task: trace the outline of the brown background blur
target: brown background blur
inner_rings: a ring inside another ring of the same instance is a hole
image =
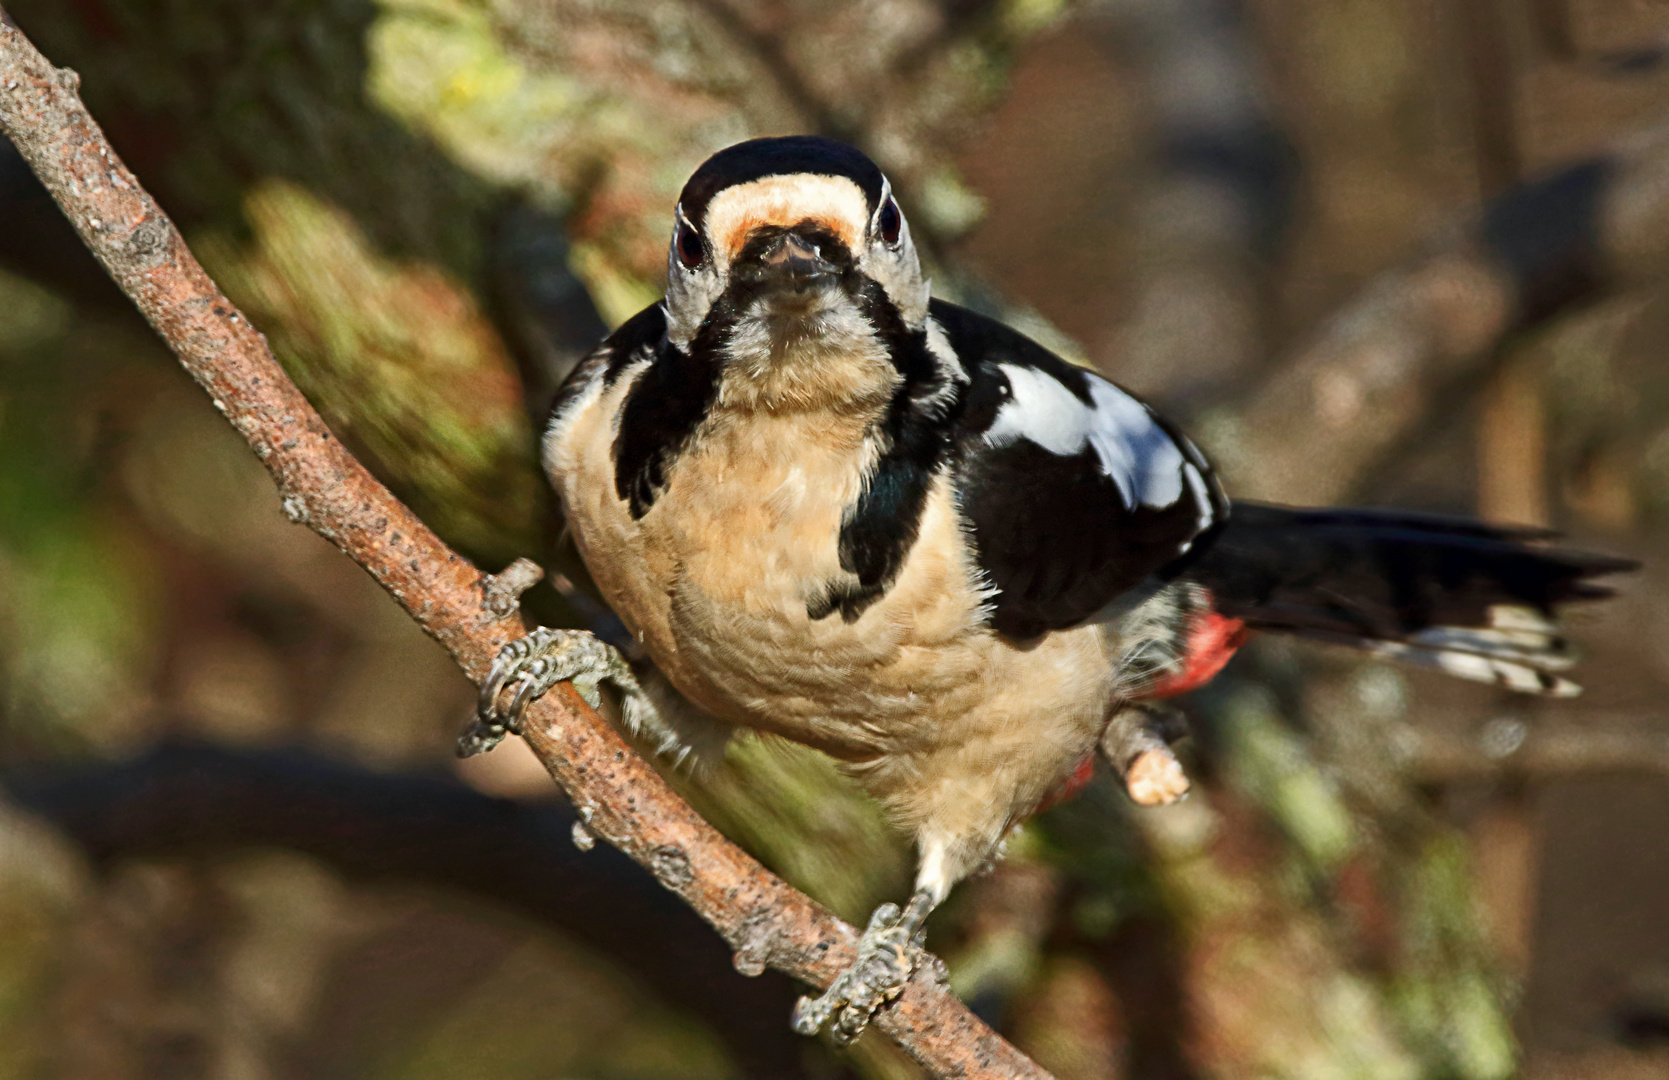
[[[1244,408],[1338,311],[1516,183],[1669,121],[1669,6],[1644,0],[689,0],[7,0],[6,10],[53,60],[79,69],[93,114],[340,435],[448,540],[493,570],[524,553],[576,575],[533,461],[534,429],[556,378],[610,326],[658,296],[672,203],[686,174],[710,151],[749,135],[814,131],[855,141],[888,169],[946,296],[988,309],[1161,404],[1246,488],[1271,489],[1240,443]],[[711,934],[616,853],[575,848],[568,812],[519,743],[461,770],[449,753],[473,691],[453,665],[345,557],[285,517],[254,459],[85,255],[8,147],[0,150],[0,1079],[909,1076],[912,1068],[875,1035],[844,1056],[788,1033],[789,982],[742,979]],[[1135,813],[1108,778],[1025,828],[996,873],[965,885],[932,930],[962,996],[1062,1078],[1669,1078],[1669,594],[1662,540],[1669,528],[1669,292],[1648,286],[1612,292],[1422,380],[1422,415],[1386,450],[1310,463],[1337,498],[1555,526],[1583,544],[1645,559],[1616,601],[1575,614],[1585,697],[1544,703],[1309,646],[1262,642],[1190,703],[1196,795],[1173,811]],[[747,740],[714,775],[676,780],[725,831],[848,919],[906,887],[909,856],[869,803],[814,753]],[[597,611],[540,585],[529,615],[552,624],[597,625]]]

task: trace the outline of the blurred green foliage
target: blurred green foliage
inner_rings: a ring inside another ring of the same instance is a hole
[[[155,570],[146,551],[129,543],[122,515],[98,498],[106,490],[100,413],[114,404],[97,391],[101,367],[130,343],[123,335],[76,323],[68,303],[25,281],[0,271],[0,310],[9,313],[0,332],[0,646],[5,716],[63,747],[118,744],[138,734],[131,725],[155,666],[154,635],[161,613]]]
[[[470,293],[430,264],[400,265],[378,255],[350,217],[296,185],[274,180],[255,185],[246,196],[246,217],[255,237],[243,251],[224,236],[200,236],[195,246],[206,267],[232,298],[267,334],[297,384],[318,403],[333,430],[379,464],[381,477],[404,493],[423,518],[458,546],[497,566],[537,546],[536,515],[547,502],[514,368],[496,331],[480,313]]]

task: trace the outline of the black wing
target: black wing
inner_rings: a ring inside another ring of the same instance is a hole
[[[1071,365],[1002,323],[936,300],[929,315],[940,324],[969,376],[960,431],[961,452],[955,476],[961,509],[971,527],[979,565],[995,588],[991,624],[1001,633],[1021,638],[1080,624],[1121,596],[1155,577],[1163,581],[1180,572],[1205,535],[1227,517],[1227,504],[1211,471],[1196,448],[1137,399],[1102,378]]]
[[[560,420],[568,408],[599,378],[614,381],[629,364],[659,349],[665,340],[665,312],[660,302],[647,307],[622,324],[575,366],[557,390],[547,421],[547,426]]]
[[[641,518],[660,495],[670,466],[710,408],[717,391],[718,365],[710,350],[689,356],[666,339],[664,306],[657,302],[628,320],[578,366],[559,391],[550,425],[561,424],[566,411],[598,380],[610,385],[634,364],[648,358],[653,361],[639,377],[623,403],[614,447],[616,492],[627,503],[634,518]]]

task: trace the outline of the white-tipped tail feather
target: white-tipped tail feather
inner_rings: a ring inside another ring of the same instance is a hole
[[[1446,674],[1471,681],[1494,685],[1514,691],[1552,697],[1574,697],[1581,693],[1580,685],[1566,678],[1556,675],[1546,666],[1529,661],[1454,649],[1424,647],[1408,643],[1359,638],[1321,632],[1300,632],[1299,636],[1350,647],[1383,658],[1438,670]],[[1569,666],[1567,661],[1558,666]]]
[[[1359,649],[1375,656],[1433,669],[1467,680],[1500,686],[1514,691],[1553,697],[1573,697],[1581,693],[1581,686],[1554,673],[1570,669],[1577,661],[1568,641],[1557,633],[1557,627],[1533,609],[1517,605],[1496,604],[1489,609],[1489,628],[1438,626],[1416,632],[1403,641],[1386,640],[1320,631],[1302,632],[1302,636]]]
[[[1524,664],[1542,671],[1564,671],[1575,665],[1577,659],[1568,640],[1559,634],[1556,626],[1531,609],[1514,605],[1494,605],[1489,610],[1489,628],[1438,626],[1417,632],[1407,639],[1408,644],[1424,649],[1459,652]]]
[[[1576,658],[1551,617],[1566,604],[1611,596],[1611,589],[1595,579],[1635,569],[1633,560],[1549,545],[1550,533],[1413,513],[1364,510],[1306,510],[1236,502],[1220,536],[1189,573],[1211,591],[1218,611],[1255,629],[1292,634],[1343,645],[1473,681],[1544,696],[1569,697],[1581,692],[1577,684],[1557,674],[1572,667]]]

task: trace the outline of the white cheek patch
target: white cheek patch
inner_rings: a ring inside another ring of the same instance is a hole
[[[1175,442],[1141,403],[1102,379],[1088,379],[1092,403],[1086,405],[1068,387],[1042,371],[1010,364],[1001,364],[1013,394],[1000,410],[984,437],[987,444],[997,448],[1023,438],[1058,456],[1075,456],[1090,445],[1099,460],[1102,472],[1117,486],[1127,505],[1161,509],[1174,505],[1183,493],[1185,480],[1197,490],[1204,485]]]
[[[926,321],[931,292],[929,280],[923,276],[916,251],[910,239],[907,226],[896,249],[877,244],[860,248],[857,263],[859,270],[879,284],[899,310],[900,316],[908,327],[919,327]]]

